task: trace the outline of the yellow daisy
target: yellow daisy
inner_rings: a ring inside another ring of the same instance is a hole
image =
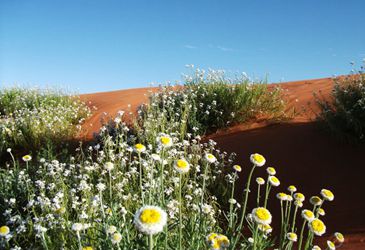
[[[326,231],[326,227],[322,220],[321,220],[317,218],[310,220],[308,224],[310,230],[316,235],[319,236],[323,235]]]
[[[296,192],[297,190],[297,189],[294,185],[290,185],[288,188],[288,191],[292,193]]]
[[[138,153],[141,153],[146,151],[146,147],[142,144],[139,143],[134,146],[134,150]]]
[[[345,239],[342,233],[338,232],[335,232],[334,235],[337,241],[341,243],[343,243]]]
[[[117,232],[115,233],[111,236],[111,240],[113,244],[119,244],[120,240],[121,242],[122,236],[119,232]]]
[[[260,224],[271,224],[272,218],[272,216],[270,212],[266,208],[262,207],[257,207],[259,208],[254,208],[251,213],[255,221]]]
[[[174,165],[175,170],[176,170],[180,173],[186,173],[188,172],[190,168],[190,164],[184,159],[180,159],[176,161]]]
[[[26,162],[33,160],[31,159],[33,158],[29,155],[26,155],[22,157],[22,160]]]
[[[258,224],[258,229],[266,234],[270,234],[272,231],[272,227],[268,224]]]
[[[8,235],[10,232],[10,230],[8,226],[4,226],[0,227],[0,236],[4,237]]]
[[[212,154],[208,153],[206,154],[205,155],[205,160],[210,163],[213,163],[217,161],[216,157]]]
[[[222,234],[212,233],[206,237],[207,244],[210,246],[210,249],[215,250],[220,250],[227,249],[230,245],[230,243],[229,238]]]
[[[305,220],[310,221],[314,219],[315,217],[314,213],[312,211],[305,209],[303,210],[302,211],[302,216]]]
[[[278,178],[274,176],[270,176],[268,179],[271,185],[276,187],[277,186],[281,185],[280,184],[280,182]]]
[[[328,249],[333,250],[337,249],[336,248],[335,244],[331,241],[327,240],[327,243]]]
[[[315,206],[318,206],[322,204],[322,199],[320,197],[316,196],[312,196],[310,199],[310,203]]]
[[[233,168],[235,171],[240,172],[242,171],[242,169],[240,165],[234,165]]]
[[[297,234],[293,232],[289,232],[288,234],[287,232],[287,238],[289,241],[296,242],[298,237],[297,238]]]
[[[294,195],[294,199],[297,200],[301,201],[302,203],[305,199],[305,196],[301,193],[297,192],[299,193],[295,193]]]
[[[326,189],[322,189],[321,192],[321,196],[322,194],[323,199],[330,201],[333,201],[334,199],[334,195],[330,190]]]
[[[260,167],[264,165],[266,163],[266,159],[260,154],[256,153],[252,154],[251,153],[250,159],[252,163],[256,166]]]
[[[265,184],[265,180],[263,178],[259,177],[257,177],[256,180],[257,184],[260,185],[264,185]]]
[[[164,148],[167,148],[172,146],[173,145],[173,141],[171,137],[170,136],[165,134],[161,134],[156,140],[158,144]]]
[[[303,205],[303,203],[301,201],[297,200],[295,200],[294,203],[294,205],[298,207],[302,207]]]
[[[269,175],[275,175],[276,173],[276,172],[275,168],[271,167],[268,167],[266,170]]]
[[[156,234],[162,231],[167,222],[167,216],[166,212],[161,209],[160,207],[146,205],[148,206],[144,206],[137,211],[134,217],[134,223],[138,230],[143,233],[150,235]]]
[[[283,201],[287,200],[288,195],[282,192],[278,193],[276,196],[279,200]]]
[[[323,208],[319,208],[317,211],[319,215],[324,216],[325,214],[325,210]]]

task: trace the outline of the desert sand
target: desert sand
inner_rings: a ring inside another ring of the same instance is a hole
[[[334,83],[331,78],[318,79],[274,84],[270,86],[278,85],[284,89],[288,104],[287,112],[292,114],[295,109],[294,118],[285,122],[273,124],[265,121],[256,121],[246,125],[238,125],[211,135],[207,137],[216,141],[219,147],[225,151],[237,153],[237,161],[243,168],[240,178],[241,187],[236,194],[238,199],[242,196],[243,186],[247,177],[247,173],[250,166],[249,155],[256,152],[263,154],[267,160],[267,166],[272,166],[276,168],[278,177],[281,181],[281,185],[272,192],[284,191],[287,186],[293,184],[306,196],[305,206],[309,204],[308,200],[311,195],[318,195],[322,188],[327,188],[333,191],[335,195],[335,201],[323,204],[326,214],[323,219],[328,227],[326,237],[320,239],[324,248],[324,240],[334,232],[339,231],[345,234],[346,239],[345,243],[341,249],[365,249],[365,205],[364,186],[365,166],[363,160],[365,153],[365,147],[346,144],[338,141],[320,130],[314,119],[318,111],[312,93],[321,91],[321,95],[328,99]],[[100,120],[105,114],[114,115],[120,110],[134,112],[139,105],[148,101],[148,92],[156,89],[145,88],[116,91],[81,95],[81,98],[97,108],[93,115],[84,125],[85,133],[84,139],[90,140],[94,132],[97,132],[100,127]],[[273,197],[269,206],[275,214],[279,214],[279,202]],[[265,168],[257,169],[256,174],[266,175]]]

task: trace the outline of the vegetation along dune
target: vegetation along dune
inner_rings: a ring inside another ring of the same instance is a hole
[[[363,249],[365,239],[365,216],[364,184],[365,169],[363,163],[363,159],[365,155],[365,147],[347,144],[330,137],[322,131],[315,120],[316,114],[320,111],[312,93],[317,93],[328,99],[333,87],[333,78],[318,79],[272,84],[272,86],[280,86],[284,91],[288,105],[285,112],[292,114],[292,118],[284,122],[276,123],[268,122],[264,119],[252,121],[248,124],[238,124],[207,136],[207,138],[215,140],[220,148],[228,152],[237,152],[239,164],[244,167],[240,177],[240,186],[235,190],[237,199],[242,198],[244,186],[248,173],[245,167],[251,165],[247,155],[254,152],[259,152],[266,156],[269,166],[274,166],[282,180],[282,186],[288,186],[294,183],[307,195],[316,195],[319,188],[331,187],[336,193],[336,198],[330,206],[326,222],[331,233],[335,229],[347,234],[346,243],[341,249]],[[82,95],[82,99],[97,107],[97,111],[92,116],[84,125],[86,132],[85,139],[90,139],[93,133],[98,131],[101,125],[99,121],[106,113],[113,115],[119,110],[130,110],[135,112],[137,107],[148,100],[147,95],[151,88],[142,88]],[[280,213],[280,205],[275,201],[271,201],[275,213]]]

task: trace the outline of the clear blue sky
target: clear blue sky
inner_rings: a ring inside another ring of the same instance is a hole
[[[60,85],[84,93],[147,86],[151,82],[161,82],[181,80],[181,73],[186,73],[185,64],[193,64],[201,68],[223,69],[234,72],[245,72],[251,76],[264,77],[267,73],[270,82],[308,79],[348,73],[351,69],[349,62],[354,61],[359,64],[365,56],[365,0],[255,0],[220,1],[210,0],[161,1],[85,0],[0,0],[0,81],[1,85],[17,83],[30,86]]]

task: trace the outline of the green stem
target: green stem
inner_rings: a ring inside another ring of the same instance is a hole
[[[280,249],[282,249],[282,245],[284,240],[283,241],[284,237],[283,233],[284,221],[284,217],[283,204],[282,200],[280,200],[281,214],[281,224],[280,239],[280,244],[279,242]]]
[[[239,231],[242,227],[245,216],[247,205],[249,192],[250,184],[252,176],[253,173],[256,166],[254,165],[250,172],[247,183],[245,192],[245,196],[244,200],[242,213],[241,220],[239,226]]]
[[[153,236],[151,233],[149,236],[149,250],[152,250],[153,248]]]
[[[144,198],[143,189],[142,170],[141,155],[141,153],[138,153],[139,159],[139,178],[140,190],[142,201],[143,205],[144,203]]]
[[[293,221],[292,230],[290,231],[294,232],[296,221],[296,216],[298,208],[298,206],[295,206],[295,209],[293,217]]]
[[[257,238],[258,230],[258,224],[256,224],[254,234],[254,241],[253,250],[256,250],[257,243],[258,239],[257,240],[258,236]]]
[[[268,198],[271,190],[271,186],[270,184],[266,194],[264,204],[264,208],[268,207],[267,206]]]
[[[250,185],[251,180],[254,170],[257,167],[254,165],[250,172],[246,186],[245,195],[244,199],[243,208],[239,225],[236,232],[237,232],[237,236],[236,236],[233,244],[232,249],[235,249],[235,247],[238,241],[240,236],[240,232],[242,228],[245,216],[247,205],[248,200],[248,196]]]
[[[110,200],[110,204],[112,201],[112,181],[111,172],[109,171],[108,170],[109,174],[109,194],[110,198],[109,196]]]
[[[302,250],[301,249],[303,238],[304,229],[307,222],[306,219],[303,223],[301,230],[299,241],[298,250]]]
[[[202,194],[201,201],[201,205],[205,204],[204,203],[205,185],[206,187],[206,179],[208,167],[208,165],[206,162],[205,166],[203,178]]]
[[[182,250],[182,175],[180,172],[179,179],[179,249]]]
[[[260,186],[262,185],[258,185],[258,189],[257,198],[257,207],[259,207],[260,195]]]
[[[233,203],[230,203],[230,207],[229,220],[229,229],[232,229],[233,223]],[[231,197],[231,201],[234,197],[234,191],[235,185],[235,181],[233,181],[232,186]]]

